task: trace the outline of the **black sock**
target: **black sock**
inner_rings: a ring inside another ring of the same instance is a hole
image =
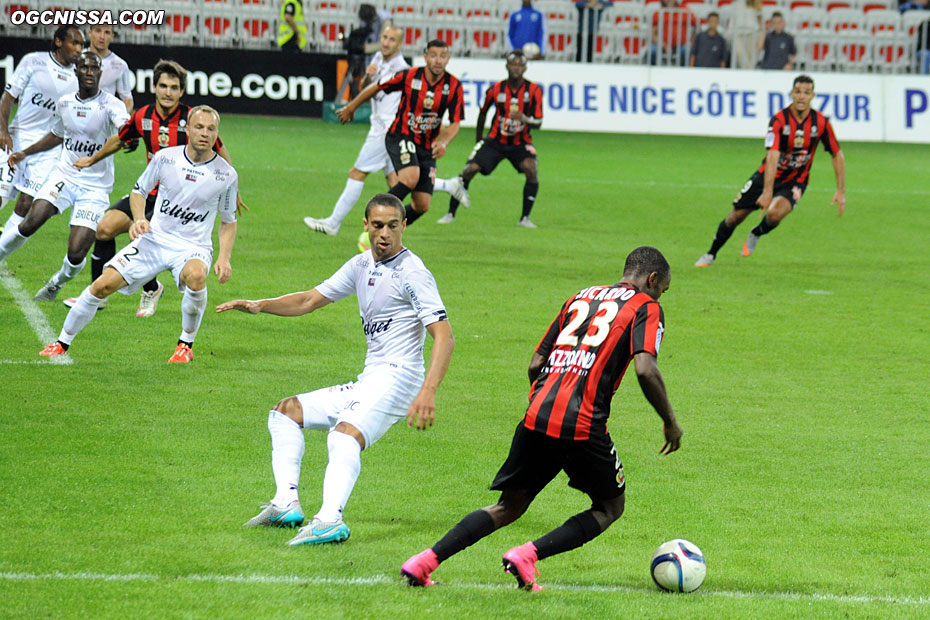
[[[408,226],[417,220],[422,214],[413,209],[411,205],[406,205],[405,208],[406,222]]]
[[[389,189],[389,193],[397,197],[402,201],[411,193],[412,189],[399,182]]]
[[[467,515],[451,529],[436,543],[432,546],[432,550],[436,554],[438,561],[442,562],[453,555],[492,533],[497,529],[490,514],[482,509],[478,509]]]
[[[708,253],[714,256],[722,247],[731,236],[736,227],[730,228],[724,219],[719,225],[711,247]]]
[[[571,517],[562,525],[532,542],[536,548],[538,560],[574,549],[583,545],[599,535],[603,530],[590,509]]]
[[[775,229],[778,225],[778,223],[770,223],[765,216],[760,223],[756,227],[751,230],[752,234],[759,236],[765,235]]]
[[[181,339],[178,340],[178,345],[184,344],[185,345],[190,348],[194,347],[193,346],[193,342],[188,342]]]
[[[157,291],[158,287],[158,283],[157,278],[153,278],[149,281],[142,287],[144,291],[151,293]]]
[[[539,186],[539,184],[526,182],[524,186],[523,195],[522,217],[528,217],[534,205]]]
[[[70,345],[70,344],[65,343],[60,340],[57,340],[58,344],[66,351],[69,349]]]
[[[91,257],[91,276],[93,281],[100,277],[103,271],[104,265],[116,255],[116,242],[112,238],[111,240],[96,240],[94,248]]]

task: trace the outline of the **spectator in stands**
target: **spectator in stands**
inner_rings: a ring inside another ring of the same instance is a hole
[[[930,18],[921,23],[917,31],[916,56],[919,74],[930,74]]]
[[[902,2],[899,6],[899,11],[903,13],[903,12],[913,10],[930,10],[930,0],[909,0],[905,2]]]
[[[718,33],[719,15],[715,12],[709,12],[707,20],[707,30],[701,32],[696,36],[690,55],[690,67],[725,67],[727,58],[727,44],[725,38]]]
[[[531,60],[542,58],[545,54],[546,32],[546,24],[544,14],[532,6],[532,0],[522,0],[522,7],[509,16],[508,40],[511,50],[523,50],[523,46],[528,43],[535,43],[538,47],[538,52]]]
[[[731,67],[738,69],[753,69],[757,67],[758,46],[763,37],[761,10],[761,0],[737,0],[730,5],[728,30],[731,46]]]
[[[760,43],[759,48],[764,54],[760,65],[762,69],[785,70],[793,70],[796,53],[796,49],[793,36],[785,32],[785,22],[782,14],[776,11],[772,14],[771,23],[771,29]]]
[[[604,9],[613,5],[613,0],[578,0],[574,2],[579,14],[577,40],[576,62],[581,62],[584,56],[585,62],[592,62],[594,46],[597,35],[598,28]]]
[[[661,8],[652,15],[652,41],[650,51],[650,64],[672,64],[680,66],[686,66],[689,55],[689,47],[696,31],[697,21],[695,17],[687,8],[679,7],[677,0],[661,0]],[[661,43],[659,38],[660,21],[662,26]],[[659,57],[661,44],[661,60]]]
[[[306,48],[308,29],[300,0],[284,0],[281,8],[277,43],[281,50],[287,52],[299,52]]]

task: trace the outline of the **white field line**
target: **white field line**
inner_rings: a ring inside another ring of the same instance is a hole
[[[0,581],[86,581],[97,582],[206,583],[221,584],[228,583],[254,585],[312,585],[335,586],[391,586],[405,584],[400,577],[394,579],[384,576],[349,578],[305,577],[281,575],[237,575],[199,574],[162,576],[143,573],[116,574],[87,572],[66,573],[60,572],[44,573],[0,572]],[[822,593],[736,591],[705,589],[691,595],[700,597],[715,596],[739,599],[757,599],[847,603],[917,605],[930,605],[930,597],[919,597],[884,595],[842,595]],[[653,587],[591,585],[545,584],[544,589],[549,591],[614,593],[621,592],[655,592]],[[481,590],[499,590],[516,589],[514,584],[502,584],[455,582],[445,587]]]
[[[12,296],[40,341],[43,345],[54,342],[57,337],[48,322],[46,317],[30,296],[23,288],[19,280],[9,272],[4,264],[0,264],[0,281]],[[60,356],[49,358],[47,363],[60,364],[72,364],[74,360],[65,354]],[[5,359],[2,363],[16,363]]]

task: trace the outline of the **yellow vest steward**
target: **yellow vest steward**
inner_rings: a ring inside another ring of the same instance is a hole
[[[299,43],[300,49],[305,49],[307,42],[307,37],[308,29],[305,20],[301,3],[296,0],[285,0],[281,9],[279,25],[279,31],[277,43],[280,48],[291,39],[295,33],[285,19],[286,9],[289,4],[293,4],[295,10],[293,18],[297,26],[297,31],[296,33],[299,37]]]

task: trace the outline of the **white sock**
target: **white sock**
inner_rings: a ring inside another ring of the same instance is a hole
[[[77,265],[70,263],[67,254],[63,260],[62,268],[51,278],[53,282],[58,285],[62,285],[70,281],[80,273],[86,264],[86,257]]]
[[[331,225],[338,228],[361,196],[364,186],[364,182],[349,178],[347,179],[345,187],[328,219]]]
[[[18,223],[10,226],[9,220],[0,238],[0,263],[4,260],[11,254],[25,244],[28,238],[19,233]],[[23,218],[19,218],[21,222]],[[12,220],[14,216],[9,219]]]
[[[434,184],[434,191],[440,191],[448,193],[450,190],[448,185],[451,179],[444,179],[436,178]]]
[[[201,323],[207,304],[207,288],[196,291],[186,288],[182,300],[182,332],[180,338],[183,342],[193,343],[195,339]]]
[[[90,285],[84,289],[68,313],[58,339],[64,343],[70,345],[75,337],[90,321],[95,315],[99,306],[104,300],[93,295],[90,291]]]
[[[305,441],[303,431],[295,421],[286,415],[275,410],[271,410],[268,419],[268,427],[272,442],[272,466],[276,487],[276,493],[271,503],[280,508],[284,508],[292,502],[298,499],[298,486],[300,475],[301,462],[305,448]]]
[[[333,431],[328,434],[327,442],[329,457],[328,463],[324,476],[322,505],[315,517],[324,522],[334,522],[342,519],[342,513],[359,475],[361,467],[360,453],[361,448],[357,440],[351,436],[337,431]]]

